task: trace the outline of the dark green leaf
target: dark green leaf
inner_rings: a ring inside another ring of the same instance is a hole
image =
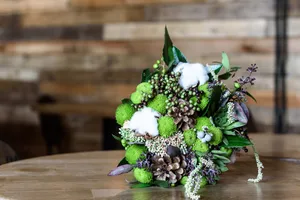
[[[125,157],[119,162],[120,163],[116,166],[126,165],[124,164],[129,164]]]
[[[119,137],[113,134],[112,133],[113,138],[119,141],[123,140]]]
[[[221,86],[216,86],[213,88],[212,95],[210,101],[210,106],[209,115],[211,116],[216,113],[217,109],[219,108],[219,104],[222,92]]]
[[[251,145],[253,145],[251,141],[245,138],[238,136],[226,136],[227,140],[228,140],[228,144],[223,146],[227,147],[231,147],[229,148],[238,147],[243,147]]]
[[[245,126],[245,123],[239,122],[240,121],[236,122],[235,122],[226,127],[225,130],[231,130],[235,128],[239,128],[240,127]]]
[[[143,70],[142,74],[142,78],[141,82],[145,82],[149,81],[151,77],[151,73],[149,68],[148,68],[144,70]]]
[[[229,59],[226,53],[224,51],[222,54],[222,64],[228,73],[230,70],[230,66]]]
[[[153,180],[153,185],[164,188],[169,188],[170,186],[168,182],[168,181],[155,180],[154,182]]]
[[[122,100],[122,104],[132,104],[132,101],[130,99],[126,98]]]
[[[183,53],[176,47],[174,45],[173,50],[174,54],[175,53],[177,57],[180,62],[187,63],[187,60]]]
[[[150,183],[136,183],[138,184],[134,184],[129,187],[133,188],[143,188],[150,187],[153,185]]]
[[[173,44],[168,32],[167,27],[165,27],[165,36],[164,40],[163,55],[164,62],[168,65],[169,65],[169,64],[172,60],[172,58],[170,58],[169,50],[170,52],[170,49],[172,54],[170,55],[174,55],[173,54],[172,50]]]
[[[223,74],[218,76],[219,79],[222,80],[226,80],[230,78],[232,74],[229,72],[227,72]]]
[[[241,67],[235,66],[230,68],[230,72],[235,72],[239,70],[240,68],[241,70]]]
[[[248,95],[250,97],[257,103],[257,101],[250,93],[246,91],[246,95]]]
[[[220,160],[215,160],[214,162],[217,164],[219,168],[224,167],[226,165]]]
[[[231,135],[235,136],[236,135],[234,131],[230,131],[226,130],[223,132],[225,135]]]
[[[224,65],[220,64],[217,69],[214,70],[215,74],[217,75],[221,70],[223,66]]]

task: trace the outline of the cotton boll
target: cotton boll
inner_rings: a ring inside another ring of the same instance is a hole
[[[160,114],[152,109],[147,107],[146,107],[141,110],[136,112],[135,112],[130,121],[128,127],[133,130],[134,130],[138,133],[144,135],[147,133],[152,136],[155,136],[159,135],[158,128],[157,118],[160,117]]]
[[[199,83],[200,85],[204,84],[208,81],[209,77],[208,75],[208,71],[202,64],[198,63],[192,63],[194,64],[186,63],[179,63],[174,69],[173,71],[176,73],[180,72],[181,74],[179,81],[180,86],[186,90],[190,88],[191,87],[195,86]]]
[[[206,134],[204,138],[207,142],[211,141],[212,137],[210,134]]]
[[[197,138],[200,139],[204,138],[205,134],[203,131],[198,131],[197,134]]]

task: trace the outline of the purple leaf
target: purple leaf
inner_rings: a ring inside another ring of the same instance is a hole
[[[246,105],[245,103],[240,103],[240,105],[242,108],[248,119],[249,119],[250,115],[249,110]]]
[[[117,167],[108,174],[108,176],[116,176],[124,173],[128,173],[129,172],[133,169],[134,165],[126,164],[124,165],[122,165]]]
[[[234,108],[235,112],[234,118],[241,122],[245,124],[247,124],[248,120],[248,119],[243,109],[239,103],[235,102],[234,104]]]

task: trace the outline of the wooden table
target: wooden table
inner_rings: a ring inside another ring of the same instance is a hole
[[[162,199],[184,199],[182,187],[166,189],[158,188],[130,189],[124,179],[126,178],[131,179],[131,174],[115,177],[108,177],[107,174],[117,163],[124,155],[124,151],[112,151],[108,152],[90,152],[50,156],[20,161],[0,166],[0,200],[36,200],[40,199],[47,200],[86,199],[120,199],[124,200],[129,199],[139,200]],[[257,172],[254,159],[251,152],[238,158],[236,163],[229,166],[230,170],[222,175],[219,184],[212,186],[208,186],[202,189],[202,199],[279,199],[300,199],[300,135],[286,135],[282,136],[267,134],[260,134],[251,136],[257,145],[257,148],[262,156],[262,160],[265,166],[264,173],[264,181],[258,184],[248,183],[247,179],[256,176]]]

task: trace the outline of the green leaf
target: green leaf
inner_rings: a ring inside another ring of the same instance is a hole
[[[224,51],[222,54],[222,64],[228,73],[230,70],[230,66],[229,59],[226,53]]]
[[[198,157],[202,157],[207,154],[199,151],[195,151],[195,153]]]
[[[180,62],[187,63],[188,62],[186,58],[182,52],[176,47],[174,45],[173,50],[174,54],[175,53],[177,57]]]
[[[226,130],[223,132],[225,135],[231,135],[235,136],[236,135],[234,131],[230,131]]]
[[[229,170],[226,166],[224,167],[222,167],[220,168],[221,172],[225,172]]]
[[[225,146],[229,145],[229,143],[226,137],[223,137],[223,142],[225,145]]]
[[[250,93],[246,91],[245,94],[246,92],[246,96],[247,95],[251,98],[257,103],[257,101]]]
[[[215,74],[217,75],[221,70],[223,66],[221,63],[217,68],[217,69],[214,70]]]
[[[133,188],[143,188],[150,187],[153,185],[150,183],[136,183],[138,184],[134,184],[129,187]]]
[[[215,162],[218,166],[220,168],[225,166],[225,164],[220,160],[215,160]]]
[[[231,129],[242,127],[246,125],[247,124],[237,121],[239,122],[235,122],[226,127],[225,126],[225,130],[233,130]]]
[[[129,164],[125,157],[119,162],[120,163],[116,166],[126,165],[124,164]]]
[[[227,72],[223,74],[218,76],[219,79],[222,80],[227,80],[228,79],[233,75],[229,72]]]
[[[238,136],[226,136],[227,140],[228,140],[228,144],[223,146],[231,148],[236,147],[243,147],[251,145],[253,145],[251,141],[245,138]]]
[[[151,77],[151,73],[149,68],[145,69],[144,69],[142,73],[142,78],[141,82],[145,82],[149,81]]]
[[[211,153],[216,154],[225,155],[228,153],[223,151],[217,150],[212,150]]]
[[[229,159],[223,156],[222,156],[215,154],[214,153],[213,158],[218,160],[222,160],[222,162],[227,162],[228,163],[231,161]]]
[[[122,104],[132,104],[132,101],[130,99],[126,98],[122,100]]]
[[[155,180],[155,182],[154,180],[152,184],[159,187],[165,188],[169,188],[170,186],[168,182],[168,181]]]
[[[210,106],[209,104],[210,109],[209,112],[209,116],[211,116],[216,113],[217,109],[219,108],[219,104],[222,92],[221,86],[216,86],[213,88],[212,95],[210,101]]]
[[[241,67],[235,66],[230,68],[230,72],[237,72],[240,68],[241,70]]]
[[[169,50],[170,52],[171,50],[171,55],[173,55],[172,49],[173,45],[173,43],[169,35],[167,27],[165,27],[165,36],[164,40],[163,55],[164,62],[168,65],[169,65],[169,63],[173,60],[170,56]]]
[[[113,134],[112,133],[113,138],[119,141],[123,140],[119,137]]]

